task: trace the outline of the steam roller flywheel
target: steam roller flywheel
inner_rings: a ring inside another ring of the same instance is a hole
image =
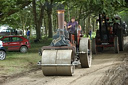
[[[82,69],[83,68],[89,68],[91,66],[92,58],[92,54],[91,45],[91,41],[87,38],[81,38],[79,48],[80,54],[79,55]]]
[[[71,63],[72,59],[72,50],[44,50],[42,53],[42,70],[44,75],[47,76],[71,76],[73,75],[75,66],[74,67]]]

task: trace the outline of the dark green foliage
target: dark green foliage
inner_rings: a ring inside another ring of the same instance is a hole
[[[108,15],[106,16],[112,17],[122,11],[124,11],[123,15],[128,9],[128,1],[126,0],[35,0],[35,7],[36,13],[34,14],[32,0],[0,0],[0,23],[1,25],[6,24],[12,27],[18,29],[16,28],[22,29],[31,28],[36,29],[37,33],[40,33],[40,31],[41,27],[45,27],[45,32],[41,33],[41,34],[37,34],[37,36],[36,38],[40,39],[42,35],[42,34],[51,37],[52,37],[52,33],[58,28],[57,23],[57,12],[56,14],[57,7],[60,3],[61,4],[64,6],[65,12],[65,21],[69,22],[71,18],[71,17],[75,17],[78,22],[82,25],[82,28],[85,28],[85,24],[84,22],[87,17],[93,17],[93,21],[95,21],[95,19],[99,14],[100,13],[104,13]],[[35,18],[36,16],[36,21],[34,20]],[[43,6],[43,10],[42,8]]]

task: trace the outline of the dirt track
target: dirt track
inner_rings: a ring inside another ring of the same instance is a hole
[[[98,54],[93,56],[92,68],[83,68],[77,67],[73,76],[53,76],[49,77],[43,76],[42,72],[41,70],[30,72],[32,73],[28,73],[24,76],[17,78],[12,79],[9,81],[5,83],[2,84],[5,85],[128,85],[128,43],[126,43],[125,46],[125,51],[118,53],[120,54],[115,54],[113,50],[114,49],[109,49],[109,48],[104,50],[103,53],[98,53]]]

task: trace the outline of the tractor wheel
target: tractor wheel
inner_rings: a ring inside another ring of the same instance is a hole
[[[96,48],[98,52],[102,52],[104,48],[102,47],[98,47]]]
[[[123,51],[124,49],[124,43],[123,34],[123,30],[121,29],[119,29],[118,39],[119,45],[119,51]]]
[[[91,47],[92,49],[91,45],[91,41],[87,38],[81,38],[80,43],[79,49],[80,53],[79,55],[80,57],[81,67],[84,68],[89,68],[91,66],[92,58],[92,51]]]
[[[119,53],[119,48],[118,37],[115,37],[114,40],[114,47],[115,53]]]
[[[44,50],[42,53],[42,62],[41,60],[42,66],[42,70],[44,75],[47,76],[72,76],[74,72],[75,66],[71,64],[72,58],[73,57],[72,54],[72,50],[70,50],[66,49],[68,50]]]
[[[96,45],[95,38],[93,38],[92,41],[92,53],[95,54],[96,54]]]

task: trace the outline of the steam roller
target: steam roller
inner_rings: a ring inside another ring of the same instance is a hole
[[[81,35],[80,29],[77,26],[76,29],[76,35],[78,35],[74,38],[75,35],[73,34],[71,34],[71,38],[69,41],[68,35],[69,35],[67,30],[64,27],[64,10],[62,9],[58,10],[57,9],[58,17],[58,27],[59,27],[56,33],[53,37],[53,39],[50,45],[51,46],[44,46],[41,48],[41,52],[42,56],[41,63],[42,71],[45,76],[72,76],[74,74],[75,66],[81,64],[81,67],[84,68],[89,68],[91,66],[92,56],[91,46],[91,42],[89,38],[83,38]],[[79,61],[81,62],[79,63],[75,63]]]

